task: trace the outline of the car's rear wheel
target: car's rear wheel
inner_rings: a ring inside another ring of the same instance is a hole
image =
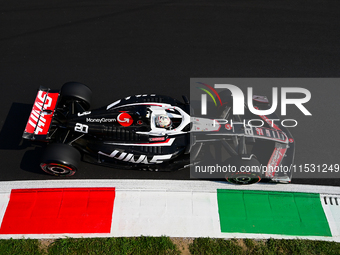
[[[79,151],[73,147],[69,145],[65,144],[52,144],[47,146],[42,156],[41,162],[40,167],[41,165],[42,170],[49,174],[57,176],[71,176],[75,174],[78,168],[80,161],[81,155]]]
[[[82,106],[82,107],[85,111],[90,109],[92,94],[92,92],[89,87],[81,83],[75,82],[68,82],[63,85],[60,92],[61,98],[62,103],[66,104],[76,102]]]

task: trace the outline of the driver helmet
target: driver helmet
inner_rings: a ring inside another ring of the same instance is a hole
[[[165,114],[161,114],[157,116],[156,115],[155,123],[156,121],[156,126],[162,128],[168,128],[170,127],[172,123],[170,118]]]

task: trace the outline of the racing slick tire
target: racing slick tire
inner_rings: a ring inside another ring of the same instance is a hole
[[[262,180],[261,166],[258,160],[253,156],[249,159],[242,159],[238,156],[234,156],[229,160],[227,160],[227,164],[228,164],[233,167],[234,171],[227,173],[225,177],[226,179],[229,183],[241,185],[254,184]]]
[[[70,145],[58,143],[56,144],[51,144],[47,146],[42,156],[40,165],[43,171],[49,174],[56,176],[71,176],[75,174],[78,168],[80,162],[81,156],[80,152],[76,149]]]
[[[66,82],[62,87],[60,93],[62,102],[67,104],[68,103],[73,102],[75,101],[79,103],[85,111],[89,110],[91,104],[92,92],[89,87],[81,83],[73,82]]]

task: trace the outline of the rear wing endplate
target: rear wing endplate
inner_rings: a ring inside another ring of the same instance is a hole
[[[35,140],[46,140],[48,134],[57,103],[59,95],[59,91],[53,91],[48,88],[40,87],[34,102],[32,110],[27,123],[22,137],[26,139]]]

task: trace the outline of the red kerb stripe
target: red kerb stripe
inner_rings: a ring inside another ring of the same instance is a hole
[[[44,189],[18,189],[12,190],[9,203],[6,210],[0,230],[0,234],[51,234],[74,233],[110,233],[115,194],[115,188],[48,188]]]

